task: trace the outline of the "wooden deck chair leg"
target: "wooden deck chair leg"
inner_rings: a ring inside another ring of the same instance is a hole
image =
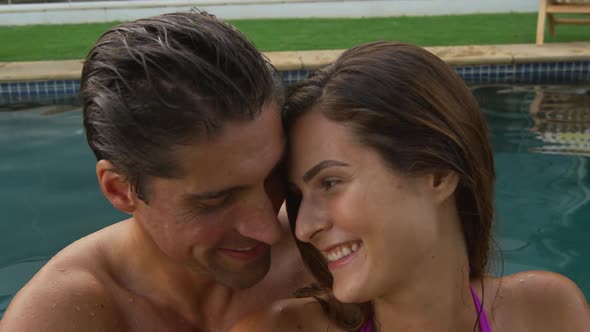
[[[553,37],[555,37],[555,27],[556,23],[555,19],[554,14],[547,14],[550,35]]]
[[[536,44],[539,45],[543,45],[544,41],[545,26],[546,18],[546,11],[547,1],[549,0],[540,0],[539,10],[538,15],[537,32],[536,39]]]

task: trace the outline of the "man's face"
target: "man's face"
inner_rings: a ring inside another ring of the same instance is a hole
[[[261,113],[256,119],[226,123],[219,134],[191,145],[180,147],[173,152],[186,174],[180,179],[153,178],[149,180],[147,193],[149,205],[140,202],[134,214],[135,219],[148,233],[159,248],[173,260],[208,278],[237,289],[250,287],[265,276],[270,266],[270,246],[279,239],[281,230],[277,218],[277,214],[283,199],[282,179],[280,170],[284,147],[284,138],[277,106],[273,104],[265,104]]]

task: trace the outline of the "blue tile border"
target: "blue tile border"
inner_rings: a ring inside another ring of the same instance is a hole
[[[454,67],[458,74],[465,80],[467,84],[504,84],[508,83],[521,84],[557,84],[590,82],[590,61],[577,61],[575,62],[528,63],[524,64],[496,65],[462,66]]]
[[[554,84],[590,82],[590,61],[576,61],[572,62],[559,62],[489,65],[454,66],[455,71],[470,85],[481,84]],[[0,82],[0,105],[24,102],[58,102],[63,99],[71,99],[79,94],[80,80],[48,80],[44,81],[16,82]],[[282,72],[286,85],[290,85],[306,77],[312,71],[306,70],[293,70]]]
[[[590,61],[578,61],[574,62],[559,62],[537,63],[515,64],[455,66],[454,69],[465,81],[468,85],[483,84],[556,84],[590,82]],[[287,84],[291,84],[300,79],[305,78],[310,71],[302,70],[296,70],[283,72],[284,78]]]
[[[281,72],[284,81],[287,86],[291,85],[298,81],[306,78],[313,70],[292,70],[290,71],[283,71]]]
[[[12,82],[0,83],[0,104],[9,104],[25,102],[39,102],[43,103],[58,102],[64,99],[71,99],[79,94],[80,80],[48,80],[46,81]]]

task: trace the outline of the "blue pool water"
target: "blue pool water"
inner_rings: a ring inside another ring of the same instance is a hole
[[[590,159],[590,86],[554,86],[544,87],[500,86],[477,88],[473,90],[487,119],[491,130],[497,174],[496,200],[497,216],[496,238],[504,253],[504,271],[508,274],[523,270],[538,269],[559,272],[574,280],[590,299]]]
[[[95,159],[86,144],[81,124],[81,113],[79,108],[64,106],[43,106],[24,111],[12,112],[0,106],[0,192],[0,318],[12,297],[54,253],[80,237],[122,219],[123,215],[110,206],[100,191],[94,172]]]
[[[496,195],[498,212],[496,238],[504,253],[504,274],[533,269],[549,270],[562,273],[574,280],[589,299],[590,295],[590,153],[590,86],[562,87],[494,86],[473,88],[492,131],[498,177]],[[17,111],[0,105],[0,317],[14,294],[56,252],[76,239],[124,218],[123,214],[113,209],[99,191],[94,171],[95,160],[86,144],[82,129],[80,108],[66,105],[33,107],[25,104],[26,110]],[[498,259],[496,271],[503,269]]]

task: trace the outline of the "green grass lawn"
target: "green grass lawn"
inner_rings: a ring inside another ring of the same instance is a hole
[[[490,14],[443,16],[375,18],[351,19],[277,19],[255,20],[234,20],[230,21],[252,39],[260,50],[267,51],[336,49],[348,48],[359,43],[378,40],[396,40],[426,46],[487,44],[534,43],[537,17],[536,13],[512,13],[508,14]],[[94,41],[107,29],[117,23],[97,24],[47,25],[16,27],[0,27],[0,61],[20,61],[74,59],[83,59]],[[559,25],[557,29],[557,37],[546,36],[546,42],[590,41],[590,26],[567,26]]]

